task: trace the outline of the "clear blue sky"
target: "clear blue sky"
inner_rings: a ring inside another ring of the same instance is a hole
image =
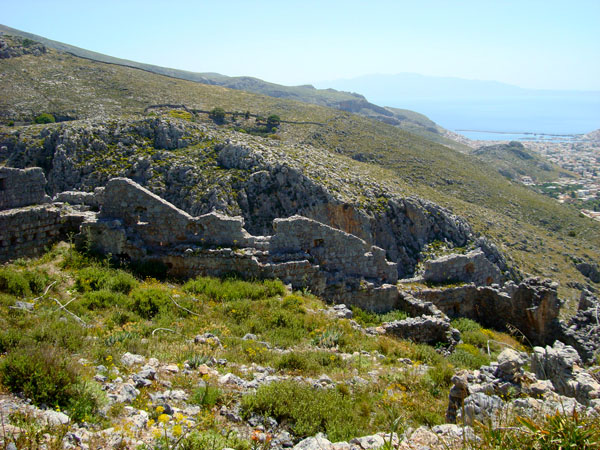
[[[217,72],[229,75],[249,75],[284,84],[297,84],[379,73],[413,72],[428,75],[495,80],[530,88],[600,90],[600,0],[407,0],[385,1],[270,0],[120,1],[0,0],[0,22],[9,26],[98,52],[142,62],[200,72]]]

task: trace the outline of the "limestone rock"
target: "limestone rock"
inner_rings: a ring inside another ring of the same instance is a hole
[[[504,281],[504,277],[498,267],[487,259],[483,251],[478,249],[465,254],[452,254],[433,260],[426,261],[423,277],[425,281],[436,283],[454,282],[458,281],[467,282],[472,282],[478,285],[490,285],[494,283],[499,283]]]

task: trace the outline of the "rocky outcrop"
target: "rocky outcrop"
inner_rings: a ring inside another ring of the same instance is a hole
[[[507,283],[501,288],[497,286],[490,286],[478,287],[472,284],[448,289],[425,289],[412,292],[414,296],[421,300],[433,303],[439,309],[450,317],[465,317],[470,318],[485,326],[501,330],[513,329],[524,335],[534,344],[544,344],[553,342],[556,338],[559,326],[558,319],[561,304],[557,292],[558,285],[550,280],[541,280],[537,278],[529,278],[517,285],[511,282]]]
[[[593,402],[594,405],[600,406],[600,383],[591,375],[582,368],[583,364],[579,355],[573,347],[564,344],[557,340],[552,347],[535,347],[531,360],[531,368],[538,379],[551,381],[554,390],[561,395],[574,398],[581,404],[588,405]]]
[[[558,338],[565,343],[574,347],[581,356],[584,361],[593,361],[600,353],[600,302],[597,297],[585,289],[581,295],[577,313],[566,322],[561,322]]]
[[[600,271],[597,265],[592,263],[583,262],[576,265],[576,267],[585,277],[589,278],[592,282],[599,283],[600,281]]]
[[[38,204],[49,203],[51,198],[45,193],[46,179],[41,168],[37,167],[23,170],[5,167],[0,167],[0,210],[15,208]]]
[[[23,56],[24,55],[31,55],[38,56],[46,53],[47,49],[43,44],[27,39],[11,36],[0,37],[0,59],[5,59]]]
[[[481,367],[477,370],[459,372],[452,379],[453,385],[450,391],[449,403],[446,419],[453,423],[459,418],[467,424],[472,424],[476,421],[498,423],[510,412],[533,417],[555,413],[570,414],[573,410],[585,414],[597,414],[600,410],[600,385],[593,375],[579,366],[581,362],[576,350],[557,341],[553,347],[536,347],[532,356],[506,348],[498,357],[497,363]],[[533,373],[523,369],[530,361]]]
[[[386,333],[397,337],[401,339],[407,339],[415,342],[433,345],[440,343],[444,343],[448,344],[452,347],[460,341],[460,332],[450,326],[450,321],[446,318],[423,315],[423,316],[390,322],[381,325]]]
[[[424,245],[435,240],[447,241],[459,246],[465,245],[472,237],[471,229],[465,221],[436,204],[414,197],[401,197],[383,183],[372,180],[357,171],[355,164],[329,152],[305,145],[293,145],[259,139],[248,135],[234,134],[200,124],[171,119],[155,118],[136,121],[76,121],[45,128],[26,138],[15,133],[2,136],[3,155],[9,165],[17,167],[41,166],[46,171],[49,192],[54,195],[67,190],[91,191],[106,184],[112,177],[128,177],[191,215],[198,216],[214,211],[243,217],[246,230],[253,235],[272,235],[272,222],[278,218],[300,215],[344,231],[385,250],[387,260],[396,262],[399,276],[412,275]]]

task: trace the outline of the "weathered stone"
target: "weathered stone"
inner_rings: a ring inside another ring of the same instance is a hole
[[[504,277],[498,267],[489,261],[482,250],[478,249],[465,254],[452,254],[433,260],[426,261],[423,277],[425,281],[436,283],[443,283],[460,281],[465,282],[472,282],[478,285],[490,285],[494,283],[499,283],[504,281]]]
[[[384,250],[367,244],[364,240],[342,231],[300,216],[274,220],[274,236],[251,236],[243,227],[243,219],[228,217],[214,212],[198,217],[192,217],[130,180],[111,179],[104,190],[102,207],[98,219],[84,222],[80,239],[90,239],[93,247],[100,251],[135,260],[158,260],[167,265],[170,274],[178,276],[210,275],[219,276],[235,271],[249,278],[278,278],[296,288],[310,288],[312,292],[337,303],[347,302],[378,312],[388,311],[396,307],[398,292],[394,284],[397,279],[396,264],[386,261]],[[231,250],[241,246],[241,251]]]
[[[332,443],[328,440],[320,433],[313,437],[309,437],[301,441],[293,447],[293,450],[332,450]]]
[[[527,363],[528,359],[525,355],[509,348],[503,350],[498,357],[498,366],[496,375],[503,379],[510,381],[514,380],[522,371],[522,366]]]
[[[557,334],[557,338],[563,342],[575,348],[584,361],[594,361],[600,353],[600,301],[590,291],[582,290],[577,313],[567,322],[560,322],[560,328]]]
[[[496,418],[496,414],[503,408],[504,404],[500,398],[495,395],[489,396],[482,393],[476,393],[468,396],[464,402],[464,411],[465,415],[464,420],[466,424],[473,425],[475,420],[485,423]]]
[[[537,278],[528,278],[516,286],[509,283],[502,289],[490,287],[478,287],[470,285],[446,289],[425,289],[413,292],[414,296],[424,301],[431,302],[443,312],[452,318],[457,317],[469,317],[485,326],[501,330],[515,328],[522,333],[534,344],[543,344],[555,341],[558,325],[558,316],[561,304],[557,292],[558,285],[550,280],[541,280]]]
[[[50,202],[50,197],[45,193],[46,181],[42,168],[37,167],[29,168],[24,170],[20,169],[5,167],[0,167],[0,210],[16,208],[37,204],[41,204]]]
[[[126,366],[131,366],[137,364],[141,364],[145,363],[145,357],[141,355],[133,354],[129,352],[127,352],[123,354],[121,358],[121,362]]]
[[[600,384],[589,374],[581,369],[582,362],[580,357],[577,352],[573,347],[565,345],[561,341],[556,341],[552,347],[548,346],[545,348],[539,347],[535,347],[532,357],[532,369],[535,373],[537,378],[551,381],[557,393],[574,398],[579,402],[585,405],[589,404],[590,400],[600,398]]]
[[[467,375],[464,371],[456,373],[451,379],[452,385],[449,394],[449,402],[446,414],[446,421],[449,423],[456,423],[457,415],[458,411],[461,409],[464,403],[464,399],[469,395],[469,388]]]
[[[419,343],[425,343],[433,345],[437,343],[448,343],[452,344],[456,343],[453,334],[454,329],[451,326],[449,320],[437,317],[424,315],[419,317],[395,321],[383,324],[382,326],[385,330],[386,334],[391,334],[402,339],[409,339]]]

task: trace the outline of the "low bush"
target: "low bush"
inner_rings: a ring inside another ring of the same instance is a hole
[[[55,117],[51,114],[47,113],[43,113],[34,118],[34,123],[39,124],[45,124],[52,123],[56,122],[56,121]]]
[[[48,284],[49,278],[46,274],[40,271],[20,271],[9,268],[0,268],[0,291],[8,293],[15,296],[22,297],[31,296],[29,295],[42,293],[47,284]]]
[[[394,310],[384,314],[379,314],[369,311],[367,311],[355,306],[352,306],[353,317],[358,323],[364,327],[376,326],[386,322],[391,322],[397,320],[402,320],[407,318],[408,314],[404,311],[398,310]]]
[[[378,396],[373,393],[357,393],[346,395],[338,389],[317,389],[305,384],[298,383],[291,381],[283,381],[260,386],[255,394],[245,395],[242,399],[242,414],[247,417],[254,413],[264,416],[271,416],[279,422],[288,424],[292,432],[301,438],[314,435],[320,432],[326,433],[329,440],[335,442],[366,434],[372,431],[370,422],[374,419],[370,415],[375,412]]]
[[[342,368],[346,366],[346,362],[337,354],[325,351],[309,352],[299,352],[294,351],[283,354],[275,363],[275,368],[279,370],[286,370],[311,374],[318,374],[323,372],[324,368]]]
[[[79,303],[82,308],[93,310],[105,309],[117,305],[124,306],[128,304],[128,297],[120,292],[115,292],[105,289],[85,293]]]
[[[207,408],[210,408],[216,405],[219,401],[222,395],[220,390],[216,387],[209,384],[204,385],[206,386],[201,386],[195,389],[192,393],[189,400],[190,403]]]
[[[97,291],[102,289],[120,293],[127,294],[138,285],[137,280],[130,274],[121,270],[117,270],[101,267],[88,267],[78,271],[75,280],[75,287],[80,292],[84,292]]]
[[[14,393],[22,393],[36,405],[57,406],[64,408],[68,406],[78,380],[78,374],[64,352],[47,344],[29,344],[12,349],[0,363],[0,379],[3,385],[10,391]]]
[[[448,358],[451,363],[460,368],[473,369],[471,370],[477,369],[483,365],[486,365],[490,363],[490,358],[482,353],[479,349],[470,344],[459,344],[453,353]]]
[[[285,286],[278,280],[267,280],[251,282],[235,279],[221,279],[210,277],[200,277],[186,282],[183,287],[184,291],[196,295],[203,295],[213,300],[226,301],[246,299],[255,300],[272,297],[285,294]]]
[[[168,292],[166,290],[159,287],[138,287],[131,292],[129,303],[130,309],[144,319],[151,319],[161,312],[173,305]]]

